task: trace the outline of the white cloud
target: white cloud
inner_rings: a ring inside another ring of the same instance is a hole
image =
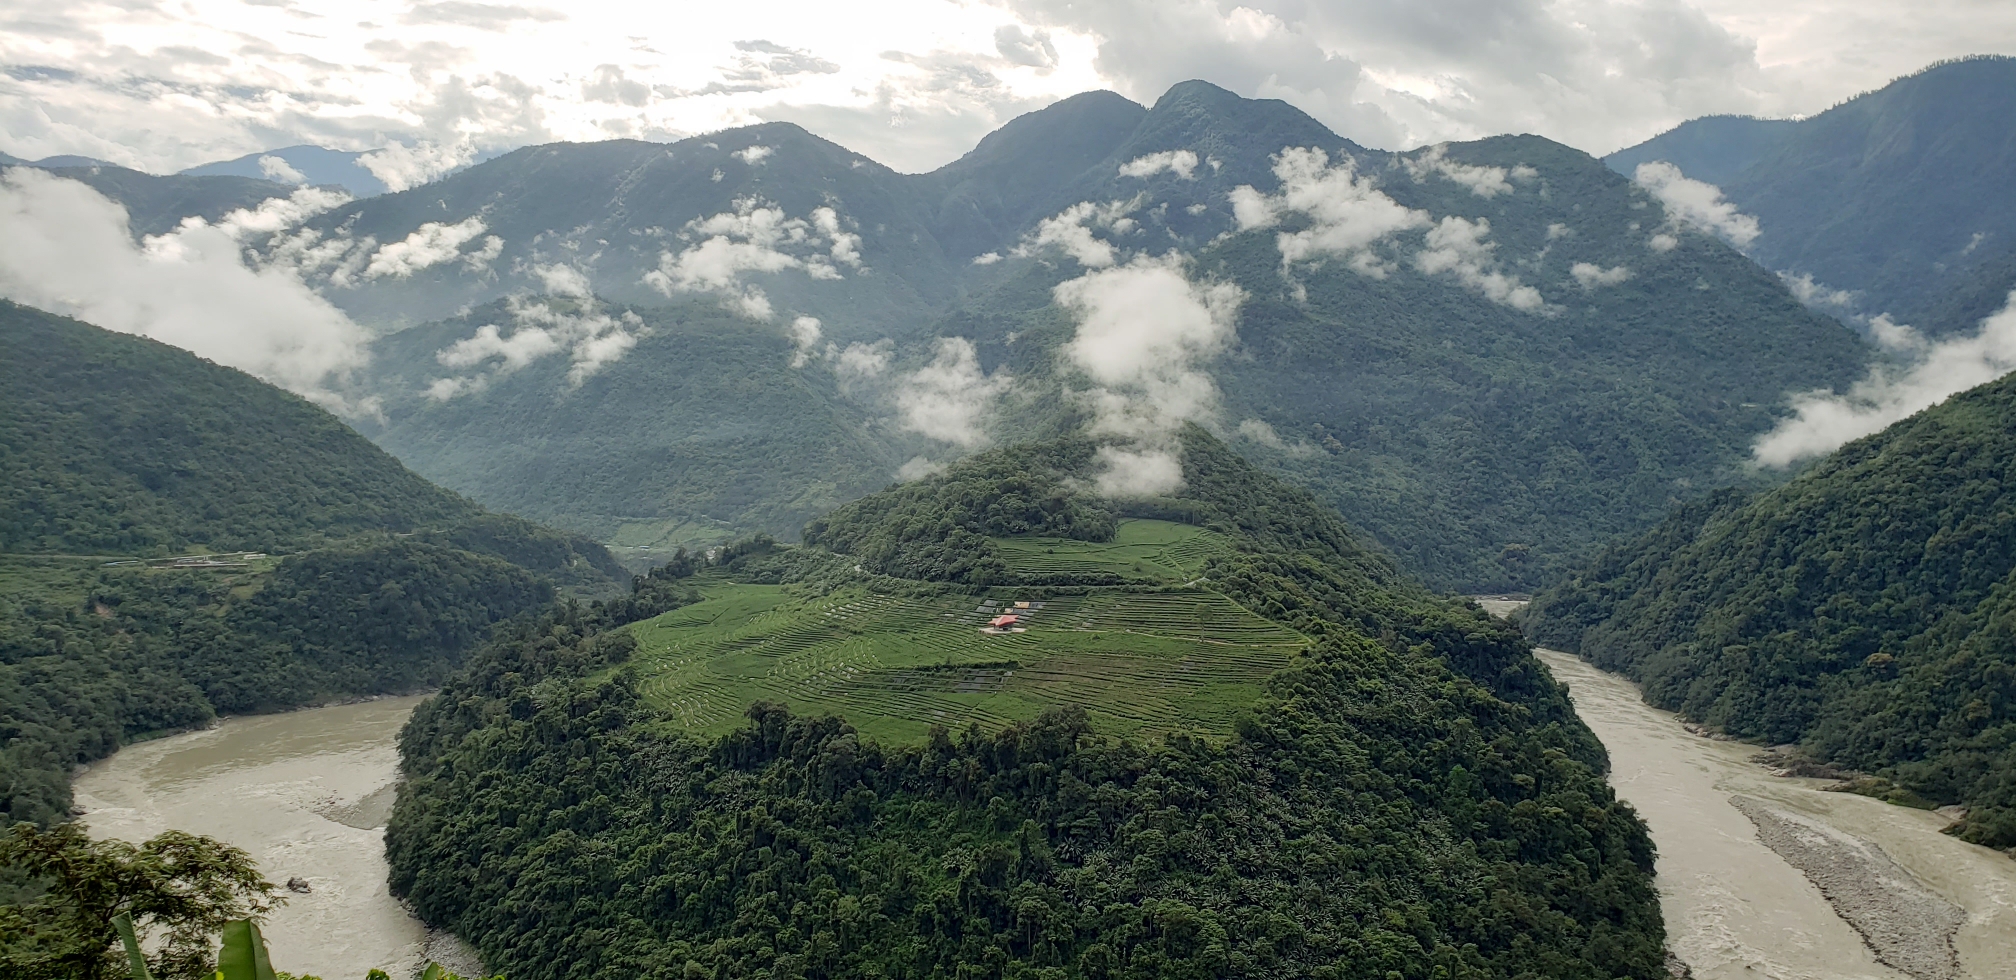
[[[659,267],[645,274],[643,282],[667,296],[692,292],[711,292],[722,296],[726,307],[752,320],[769,321],[776,312],[761,288],[743,282],[744,275],[802,269],[813,279],[842,279],[833,261],[859,267],[860,236],[842,230],[842,219],[831,207],[814,208],[811,221],[788,217],[781,207],[751,198],[738,199],[735,210],[688,222],[680,237],[699,241],[677,252],[661,251]]]
[[[1715,185],[1685,177],[1677,166],[1662,160],[1639,164],[1634,173],[1634,181],[1654,195],[1663,205],[1669,221],[1697,228],[1720,236],[1739,248],[1748,247],[1760,234],[1760,225],[1755,217],[1741,213],[1734,204],[1723,199],[1721,190]],[[1653,248],[1667,252],[1673,245],[1660,246],[1655,235]]]
[[[1490,230],[1489,220],[1481,217],[1475,222],[1456,216],[1446,216],[1426,233],[1424,247],[1414,258],[1416,268],[1426,274],[1452,273],[1466,286],[1479,292],[1492,302],[1529,312],[1544,310],[1545,302],[1538,290],[1521,283],[1517,276],[1509,275],[1496,268],[1495,244],[1484,240]]]
[[[480,325],[474,333],[436,352],[436,362],[455,372],[474,372],[431,380],[426,394],[437,402],[482,391],[496,380],[522,370],[543,359],[565,353],[570,361],[565,383],[568,388],[579,388],[587,379],[630,352],[644,332],[643,320],[629,310],[615,316],[599,309],[594,302],[515,297],[508,302],[511,332],[494,323]],[[553,278],[565,288],[575,285],[567,276],[556,274]]]
[[[1196,153],[1186,148],[1147,154],[1120,165],[1118,172],[1120,176],[1144,179],[1165,171],[1175,174],[1180,179],[1186,180],[1193,179],[1195,170],[1200,161]]]
[[[1579,262],[1570,267],[1571,276],[1586,290],[1592,290],[1599,287],[1619,284],[1631,278],[1632,273],[1629,268],[1621,265],[1606,269],[1593,263]]]
[[[419,271],[462,257],[461,247],[483,235],[487,228],[485,222],[477,215],[456,223],[426,222],[403,240],[386,244],[377,250],[363,272],[367,280],[389,275],[396,278],[407,278]],[[501,251],[502,241],[492,236],[485,246],[473,255],[493,258]]]
[[[213,225],[197,221],[134,246],[124,210],[84,184],[28,168],[13,168],[0,177],[0,292],[18,302],[75,317],[109,329],[146,336],[248,372],[338,410],[352,409],[331,391],[334,384],[366,361],[366,333],[285,267],[248,267],[238,234],[260,222],[246,211]]]
[[[1090,433],[1124,440],[1125,446],[1108,446],[1101,453],[1100,491],[1110,496],[1138,496],[1172,493],[1183,485],[1175,438],[1183,423],[1208,419],[1218,408],[1216,384],[1203,367],[1232,341],[1244,292],[1232,283],[1195,284],[1189,279],[1182,256],[1172,253],[1163,257],[1137,256],[1127,264],[1095,269],[1055,287],[1054,298],[1077,322],[1076,333],[1062,350],[1068,360],[1095,384],[1083,397],[1094,414]]]
[[[268,155],[260,157],[257,161],[262,173],[266,178],[279,182],[297,184],[306,184],[307,177],[280,157]]]
[[[1240,231],[1275,226],[1287,215],[1300,214],[1309,220],[1305,229],[1276,236],[1284,268],[1329,256],[1343,257],[1355,272],[1382,278],[1388,269],[1373,247],[1396,232],[1429,224],[1427,212],[1405,208],[1379,190],[1374,179],[1357,175],[1355,161],[1347,157],[1331,167],[1326,152],[1313,148],[1286,148],[1276,157],[1273,169],[1282,186],[1276,195],[1264,195],[1248,185],[1236,188],[1230,196]]]
[[[546,294],[585,300],[592,298],[592,287],[587,275],[572,266],[557,264],[534,265],[530,271],[541,283]]]
[[[1819,282],[1809,273],[1795,275],[1781,270],[1778,274],[1780,279],[1801,303],[1810,306],[1839,309],[1844,311],[1852,310],[1855,305],[1856,297],[1852,291],[1833,289]]]
[[[994,264],[1002,260],[1001,253],[991,251],[976,256],[971,260],[971,264],[984,266]]]
[[[989,376],[982,370],[972,341],[962,337],[946,337],[937,339],[933,361],[901,378],[895,396],[902,429],[966,449],[978,448],[990,442],[987,427],[998,399],[1012,387],[1013,379],[1004,366]]]
[[[1242,437],[1270,448],[1296,457],[1312,455],[1317,451],[1314,447],[1300,441],[1291,443],[1281,437],[1272,426],[1260,419],[1250,418],[1241,421],[1235,430]]]
[[[795,348],[791,366],[795,368],[803,368],[815,355],[817,345],[822,335],[821,321],[815,317],[801,315],[795,318],[790,326],[789,331]]]
[[[400,192],[426,183],[472,162],[477,152],[473,142],[462,140],[445,144],[422,140],[410,146],[396,142],[358,158],[358,163],[385,184],[389,192]]]
[[[2012,291],[2003,308],[1983,321],[1974,334],[1927,344],[1922,338],[1899,339],[1903,347],[1916,353],[1903,365],[1879,365],[1845,394],[1821,391],[1807,393],[1792,398],[1794,414],[1758,440],[1753,449],[1754,459],[1765,466],[1782,467],[1797,461],[1829,453],[1845,443],[1879,431],[1957,393],[1993,381],[2016,369],[2016,291]]]
[[[895,475],[897,480],[904,483],[914,482],[944,471],[944,464],[933,461],[920,454],[907,461],[897,470]]]
[[[829,344],[828,357],[834,364],[835,373],[846,383],[856,383],[877,379],[886,372],[891,360],[893,343],[885,339],[871,344],[851,343],[843,350],[835,350]]]
[[[751,145],[740,150],[734,151],[730,155],[748,165],[753,166],[761,165],[765,159],[774,152],[773,148],[763,145]]]
[[[1447,158],[1448,144],[1436,144],[1424,152],[1401,158],[1402,165],[1417,182],[1438,175],[1468,188],[1474,195],[1488,199],[1498,195],[1512,193],[1514,188],[1509,178],[1530,179],[1538,174],[1531,167],[1520,166],[1509,170],[1503,167],[1464,164]]]
[[[1086,268],[1103,268],[1115,265],[1120,252],[1114,245],[1094,234],[1094,229],[1102,229],[1116,235],[1123,235],[1135,229],[1135,222],[1127,216],[1140,204],[1138,200],[1106,203],[1080,202],[1053,216],[1041,220],[1036,230],[1030,234],[1013,250],[1013,254],[1024,257],[1034,255],[1049,247],[1059,248]]]

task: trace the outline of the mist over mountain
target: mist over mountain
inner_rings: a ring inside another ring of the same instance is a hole
[[[611,539],[660,548],[756,528],[787,536],[822,507],[999,440],[1104,424],[1147,447],[1181,421],[1203,421],[1238,439],[1267,464],[1307,480],[1417,571],[1443,587],[1514,589],[1536,583],[1549,563],[1607,533],[1636,529],[1697,488],[1743,480],[1749,442],[1772,426],[1786,393],[1848,383],[1866,355],[1853,333],[1801,307],[1775,276],[1589,156],[1537,137],[1506,137],[1395,154],[1359,148],[1283,102],[1247,100],[1193,81],[1147,107],[1093,92],[1018,119],[939,172],[902,176],[783,123],[663,145],[625,141],[526,148],[408,192],[353,202],[321,213],[271,253],[349,250],[323,274],[349,277],[324,293],[362,320],[472,307],[470,312],[377,340],[366,386],[386,415],[358,423],[422,472],[488,502]]]
[[[339,151],[311,145],[297,145],[197,166],[180,171],[182,176],[235,176],[300,185],[338,187],[355,197],[369,197],[387,192],[389,188],[383,179],[371,170],[364,159],[370,151]]]
[[[2016,58],[1980,57],[1938,64],[1800,121],[1725,117],[1700,118],[1605,159],[1627,176],[1643,163],[1670,161],[1689,177],[1718,186],[1730,202],[1759,221],[1760,230],[1749,252],[1769,268],[1809,277],[1824,291],[1847,291],[1838,306],[1868,316],[1883,314],[1936,335],[1972,329],[1981,316],[1956,315],[1944,300],[1973,277],[2003,268],[2016,247],[2016,149]],[[1992,290],[2006,296],[2016,277],[1999,271]]]

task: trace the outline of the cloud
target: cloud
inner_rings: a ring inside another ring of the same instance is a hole
[[[1976,333],[1928,344],[1914,332],[1898,341],[1915,355],[1902,365],[1877,365],[1845,394],[1817,390],[1792,398],[1793,415],[1760,438],[1753,448],[1753,458],[1762,465],[1781,468],[1800,460],[1827,454],[1847,442],[1879,431],[1957,393],[1993,381],[2016,370],[2016,291],[2012,291],[2001,310],[1982,321]]]
[[[417,272],[459,258],[465,260],[472,270],[481,267],[501,252],[502,240],[490,235],[482,248],[465,256],[461,247],[482,235],[488,229],[480,216],[472,216],[456,223],[426,222],[406,238],[380,247],[371,259],[363,274],[367,280],[383,277],[408,278]]]
[[[1271,227],[1293,214],[1307,218],[1308,227],[1276,236],[1284,271],[1296,264],[1333,256],[1342,257],[1355,272],[1381,279],[1387,274],[1387,265],[1372,248],[1393,233],[1430,224],[1428,213],[1404,207],[1377,189],[1376,180],[1356,174],[1356,162],[1347,156],[1333,167],[1322,149],[1290,147],[1276,156],[1273,171],[1282,184],[1279,193],[1267,196],[1249,186],[1239,186],[1230,195],[1239,231]]]
[[[1852,310],[1856,304],[1856,294],[1850,291],[1834,289],[1816,281],[1811,273],[1794,274],[1779,270],[1778,277],[1802,304],[1813,307],[1833,308],[1844,311]]]
[[[1188,180],[1194,178],[1194,172],[1200,161],[1196,153],[1187,148],[1153,153],[1138,157],[1120,166],[1118,173],[1122,177],[1146,178],[1165,171],[1173,173],[1180,179]]]
[[[944,471],[945,465],[931,460],[920,454],[905,462],[895,473],[897,481],[904,483],[914,482]]]
[[[1446,216],[1426,233],[1424,248],[1414,258],[1415,267],[1427,275],[1451,272],[1466,286],[1479,292],[1492,302],[1529,312],[1543,310],[1546,304],[1540,293],[1531,286],[1522,285],[1517,277],[1496,269],[1495,244],[1484,240],[1490,231],[1489,219],[1481,218],[1474,222],[1457,216]]]
[[[592,302],[520,297],[512,297],[506,305],[512,332],[505,334],[500,324],[481,324],[474,333],[436,352],[436,362],[452,371],[473,372],[432,379],[426,395],[437,402],[482,391],[496,380],[516,373],[547,357],[564,353],[570,358],[565,387],[578,388],[590,377],[626,355],[645,332],[643,321],[630,310],[611,316]],[[556,276],[564,287],[574,284],[564,276]]]
[[[982,266],[992,265],[1002,260],[1003,256],[997,252],[990,251],[973,257],[970,264]]]
[[[1621,265],[1606,269],[1592,263],[1578,262],[1571,267],[1571,276],[1586,290],[1592,290],[1599,287],[1619,284],[1629,279],[1632,275],[1631,269]]]
[[[1760,225],[1755,217],[1741,213],[1734,204],[1723,199],[1720,189],[1714,185],[1685,177],[1677,166],[1662,160],[1639,164],[1634,173],[1634,182],[1652,193],[1663,205],[1669,221],[1693,227],[1718,235],[1739,248],[1746,248],[1760,235]],[[1654,249],[1662,251],[1670,250],[1671,245],[1660,248],[1655,237]]]
[[[1189,279],[1184,257],[1173,253],[1162,257],[1138,256],[1126,264],[1094,269],[1053,289],[1054,300],[1077,322],[1074,337],[1062,348],[1066,359],[1095,385],[1082,396],[1095,417],[1088,430],[1094,435],[1116,438],[1123,444],[1103,447],[1099,490],[1110,496],[1139,496],[1172,493],[1183,485],[1175,435],[1185,423],[1207,419],[1217,411],[1218,393],[1213,380],[1203,367],[1233,340],[1244,291],[1232,283],[1196,284]]]
[[[307,182],[307,177],[283,159],[272,155],[261,156],[257,161],[263,175],[268,179],[284,183],[303,184]]]
[[[774,152],[773,148],[763,145],[752,145],[733,152],[731,156],[750,166],[757,166],[762,164],[764,160]]]
[[[1013,386],[1013,379],[1004,366],[988,376],[981,368],[973,343],[964,337],[941,337],[936,341],[934,358],[930,363],[901,377],[895,396],[899,414],[899,428],[965,449],[979,448],[991,441],[986,428],[998,399]]]
[[[1474,195],[1488,199],[1498,195],[1512,193],[1514,188],[1509,178],[1530,179],[1537,177],[1537,171],[1524,165],[1510,169],[1502,167],[1464,164],[1447,158],[1448,144],[1436,144],[1423,153],[1401,158],[1402,165],[1418,183],[1432,176],[1437,175],[1469,188]]]
[[[358,410],[333,393],[333,386],[366,361],[367,333],[285,268],[247,266],[239,231],[258,223],[244,211],[215,225],[196,221],[135,246],[124,209],[82,183],[20,166],[0,175],[0,259],[0,293],[19,302],[81,319],[108,329],[150,337],[247,372],[337,410]]]
[[[1086,268],[1105,268],[1115,264],[1119,253],[1115,246],[1095,236],[1094,229],[1104,229],[1116,235],[1124,235],[1136,227],[1134,220],[1126,216],[1140,204],[1138,200],[1106,203],[1081,202],[1039,222],[1037,229],[1025,237],[1012,254],[1026,258],[1051,247],[1059,248]]]
[[[356,162],[386,185],[388,192],[401,192],[428,182],[470,163],[477,156],[473,143],[463,140],[448,144],[420,141],[410,146],[397,142],[359,157]]]
[[[887,371],[891,360],[893,343],[885,339],[871,344],[851,343],[844,349],[836,350],[829,344],[828,357],[833,363],[835,372],[843,384],[856,384],[877,379]]]
[[[613,64],[603,64],[596,67],[591,77],[582,83],[582,97],[592,102],[639,107],[649,104],[653,93],[650,85],[638,80],[629,78],[621,67]]]
[[[723,296],[724,305],[750,319],[768,321],[775,315],[771,303],[760,288],[742,282],[743,275],[803,268],[814,279],[843,278],[829,258],[859,266],[859,236],[842,232],[839,214],[826,207],[815,209],[812,220],[789,218],[781,208],[751,197],[736,201],[736,210],[689,222],[681,237],[700,241],[678,252],[662,251],[658,268],[644,275],[643,282],[669,297],[680,292],[711,292]]]
[[[818,318],[809,316],[797,316],[789,327],[795,350],[791,364],[792,368],[803,368],[815,354],[816,347],[822,335],[821,322]]]
[[[1290,443],[1280,437],[1274,428],[1265,421],[1255,418],[1248,418],[1240,422],[1236,429],[1237,433],[1242,437],[1272,449],[1297,457],[1312,455],[1318,450],[1304,442]]]
[[[592,286],[586,274],[571,266],[560,264],[533,265],[531,272],[541,283],[546,294],[584,300],[592,299]]]
[[[1054,68],[1058,62],[1058,53],[1047,31],[1039,30],[1030,33],[1020,25],[1011,24],[998,27],[994,33],[995,49],[1001,57],[1012,64],[1044,70]]]
[[[482,30],[501,31],[518,21],[551,22],[566,20],[565,15],[553,10],[512,5],[471,2],[467,0],[434,0],[416,4],[401,16],[401,23],[411,25],[445,24],[470,27]]]

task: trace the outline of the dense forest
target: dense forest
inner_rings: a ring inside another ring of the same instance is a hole
[[[1185,434],[1186,492],[1128,506],[1189,513],[1240,542],[1239,552],[1207,565],[1207,577],[1259,613],[1316,638],[1312,649],[1274,677],[1229,738],[1116,739],[1065,702],[1035,721],[889,744],[864,739],[841,717],[796,717],[777,705],[750,705],[746,726],[718,740],[698,741],[665,724],[624,665],[636,647],[624,626],[686,602],[721,576],[833,576],[871,554],[884,574],[959,578],[971,569],[943,563],[930,542],[1025,528],[1097,535],[1123,507],[1070,488],[1091,453],[1071,443],[984,452],[937,477],[845,507],[806,532],[824,546],[731,548],[697,571],[687,562],[652,573],[625,602],[558,605],[537,622],[508,627],[419,710],[402,737],[405,783],[387,837],[394,887],[426,918],[476,943],[492,966],[522,980],[599,975],[654,977],[1664,977],[1660,923],[1644,826],[1603,782],[1604,753],[1512,628],[1405,581],[1308,495],[1261,474],[1199,429]]]
[[[1968,840],[1999,847],[2016,847],[2016,492],[2016,376],[1965,393],[1842,449],[1781,487],[1753,495],[1727,491],[1676,511],[1665,523],[1634,542],[1612,548],[1533,601],[1524,620],[1535,641],[1567,650],[1643,682],[1647,700],[1740,736],[1776,743],[1797,742],[1819,759],[1876,776],[1860,785],[1896,800],[1965,805],[1969,812],[1955,831]]]
[[[301,399],[177,349],[11,304],[0,304],[0,823],[61,821],[69,810],[68,772],[138,737],[203,725],[217,715],[277,710],[335,698],[421,689],[439,682],[495,624],[546,605],[559,590],[598,594],[628,575],[600,545],[484,510],[417,477],[330,415]],[[206,551],[230,553],[189,565],[173,557]]]

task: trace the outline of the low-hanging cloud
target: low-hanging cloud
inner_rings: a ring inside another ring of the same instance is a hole
[[[268,179],[278,182],[300,185],[308,182],[306,176],[282,158],[270,154],[259,158],[257,162],[263,175]]]
[[[459,260],[472,271],[479,271],[502,252],[503,241],[495,235],[488,236],[481,247],[465,253],[462,247],[483,235],[488,228],[480,216],[472,216],[456,223],[426,222],[404,239],[380,247],[363,270],[364,279],[375,279],[385,276],[408,278],[415,273],[446,262]]]
[[[1686,177],[1677,166],[1665,161],[1651,161],[1639,165],[1634,172],[1634,181],[1655,196],[1663,206],[1670,222],[1700,229],[1719,236],[1739,248],[1747,248],[1762,232],[1756,217],[1739,212],[1734,203],[1724,199],[1720,189],[1712,184]],[[1655,235],[1652,243],[1656,251],[1669,251],[1673,246],[1672,237]]]
[[[1191,180],[1200,161],[1196,152],[1186,149],[1179,149],[1148,154],[1135,158],[1120,166],[1118,172],[1120,176],[1144,179],[1166,171],[1184,180]]]
[[[1529,180],[1537,176],[1537,170],[1529,166],[1506,167],[1466,164],[1447,158],[1448,143],[1436,145],[1418,154],[1400,158],[1401,164],[1418,183],[1432,176],[1439,176],[1466,187],[1475,195],[1487,199],[1515,191],[1511,179]]]
[[[1149,496],[1176,492],[1183,484],[1176,435],[1184,423],[1207,419],[1217,412],[1218,390],[1204,366],[1233,340],[1244,291],[1232,283],[1192,283],[1184,256],[1174,253],[1162,256],[1137,256],[1125,264],[1097,269],[1054,287],[1054,300],[1078,321],[1075,335],[1062,352],[1095,386],[1083,396],[1094,415],[1090,433],[1120,440],[1100,450],[1099,490],[1110,497]]]
[[[895,397],[902,429],[965,449],[975,449],[991,442],[987,424],[993,417],[997,401],[1013,386],[1013,378],[1004,366],[990,375],[982,369],[973,343],[964,337],[942,337],[936,340],[933,361],[902,376]]]
[[[334,386],[366,360],[367,333],[283,266],[248,267],[239,234],[265,220],[255,211],[238,212],[214,224],[197,220],[135,245],[124,209],[86,185],[19,166],[0,175],[0,293],[19,302],[84,320],[108,329],[150,337],[247,372],[339,411],[368,410],[368,406],[350,405],[334,392]]]
[[[565,353],[570,361],[565,384],[570,391],[628,353],[644,333],[644,322],[632,311],[611,315],[592,300],[578,300],[564,293],[555,298],[513,297],[507,304],[509,333],[504,333],[505,324],[489,323],[479,326],[474,333],[436,352],[436,362],[455,373],[431,380],[426,392],[429,398],[440,402],[482,391],[497,380],[520,371],[545,358]],[[572,283],[566,276],[540,276],[571,287]]]
[[[1429,225],[1427,212],[1406,208],[1379,190],[1374,179],[1357,175],[1356,161],[1347,156],[1331,167],[1327,153],[1319,148],[1290,148],[1276,156],[1273,169],[1282,186],[1276,194],[1267,195],[1243,184],[1230,194],[1239,231],[1277,226],[1288,215],[1304,215],[1310,224],[1300,231],[1279,233],[1276,240],[1285,271],[1300,263],[1333,256],[1343,258],[1351,269],[1367,276],[1383,278],[1390,268],[1373,247],[1396,232]]]
[[[693,243],[677,252],[661,251],[659,267],[645,274],[643,282],[668,297],[681,293],[713,293],[721,296],[726,307],[752,320],[770,321],[776,312],[762,288],[742,281],[745,275],[799,269],[814,279],[842,279],[838,266],[861,267],[860,235],[844,230],[843,218],[830,206],[815,208],[808,218],[790,218],[781,207],[751,197],[735,201],[735,210],[688,222],[680,236]]]
[[[1792,399],[1793,415],[1758,440],[1753,449],[1754,460],[1765,466],[1783,467],[1803,459],[1824,455],[1852,440],[1870,435],[1960,392],[1993,381],[2016,370],[2016,291],[2012,291],[2001,310],[1985,319],[1972,335],[1927,344],[1913,330],[1906,341],[1900,333],[1899,344],[1917,351],[1904,365],[1879,365],[1845,394],[1817,390]],[[1891,323],[1893,330],[1911,330]]]
[[[1114,236],[1124,236],[1134,231],[1138,223],[1128,215],[1141,203],[1138,199],[1104,203],[1080,202],[1053,216],[1041,220],[1036,228],[1011,252],[1019,257],[1033,256],[1048,248],[1059,248],[1087,269],[1112,267],[1119,259],[1120,251],[1114,244],[1095,235],[1095,230],[1103,230]]]
[[[1578,262],[1571,265],[1570,274],[1584,290],[1592,291],[1596,288],[1620,284],[1632,277],[1632,272],[1628,267],[1620,265],[1606,269],[1596,264],[1585,262]]]
[[[464,140],[447,144],[419,141],[410,146],[397,142],[359,157],[356,162],[380,180],[390,192],[397,193],[419,186],[471,163],[477,157],[474,143]]]
[[[1485,240],[1490,231],[1489,219],[1481,218],[1474,222],[1455,216],[1446,216],[1425,235],[1424,248],[1415,255],[1415,266],[1425,274],[1451,273],[1465,286],[1480,293],[1493,302],[1526,312],[1542,311],[1547,304],[1535,288],[1521,283],[1517,276],[1508,274],[1497,268],[1495,253],[1496,244]]]

